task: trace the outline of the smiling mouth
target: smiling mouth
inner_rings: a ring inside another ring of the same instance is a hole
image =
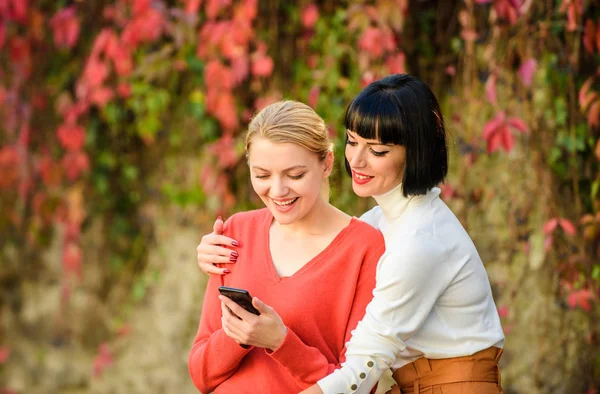
[[[298,197],[291,199],[282,201],[272,200],[276,206],[285,207],[290,205],[297,201],[299,197]]]

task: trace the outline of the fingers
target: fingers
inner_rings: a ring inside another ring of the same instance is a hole
[[[232,313],[238,316],[243,320],[248,323],[253,321],[257,316],[247,311],[236,303],[227,297],[220,295],[219,294],[219,298],[223,304],[230,309]]]
[[[222,275],[228,274],[232,271],[226,268],[221,268],[216,266],[211,263],[198,262],[199,266],[201,270],[207,274]]]
[[[208,245],[230,246],[235,247],[239,246],[239,243],[235,240],[226,236],[218,234],[211,233],[203,236],[201,242],[197,248],[201,252],[205,246]]]

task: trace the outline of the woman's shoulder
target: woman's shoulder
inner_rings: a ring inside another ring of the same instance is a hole
[[[271,215],[267,208],[262,208],[260,209],[238,212],[234,214],[226,220],[225,225],[225,231],[230,230],[234,228],[237,229],[245,227],[253,227],[263,222],[268,219]]]
[[[373,207],[373,208],[361,215],[360,220],[366,223],[375,228],[379,228],[379,222],[382,216],[382,211],[380,207],[378,206]]]

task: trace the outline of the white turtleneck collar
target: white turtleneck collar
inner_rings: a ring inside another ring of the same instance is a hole
[[[387,220],[392,220],[400,217],[407,209],[411,201],[418,201],[425,198],[429,199],[437,197],[440,193],[440,189],[436,187],[431,189],[425,196],[413,196],[405,197],[403,194],[402,182],[400,184],[393,188],[389,191],[381,195],[373,196]]]

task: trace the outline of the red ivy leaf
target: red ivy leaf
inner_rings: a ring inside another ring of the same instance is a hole
[[[0,346],[0,365],[4,364],[10,356],[11,350],[10,348],[6,346],[2,346],[1,348]]]
[[[194,15],[198,13],[201,4],[201,0],[182,0],[185,4],[185,11],[187,14]]]
[[[497,104],[496,82],[497,78],[495,74],[492,73],[488,78],[485,85],[485,90],[486,96],[492,105],[493,104]]]
[[[57,136],[62,146],[66,149],[71,151],[75,151],[79,150],[83,147],[85,140],[85,131],[83,127],[78,125],[72,124],[62,124],[57,131]]]
[[[72,275],[76,277],[81,280],[82,278],[82,251],[79,245],[70,241],[64,248],[63,253],[63,268],[66,275],[70,276]]]
[[[596,42],[596,27],[592,19],[588,18],[585,24],[583,38],[584,47],[588,53],[593,54],[594,52]]]
[[[583,289],[581,290],[577,290],[570,293],[568,297],[568,302],[569,306],[573,309],[579,306],[587,312],[591,312],[591,306],[590,301],[593,297],[592,292],[588,289]]]
[[[98,107],[103,108],[114,96],[114,91],[107,87],[100,87],[95,89],[91,95],[90,101],[98,106]]]
[[[0,49],[2,49],[4,45],[5,41],[6,35],[5,23],[3,22],[4,21],[0,22]]]
[[[205,8],[206,14],[209,19],[215,19],[218,15],[221,10],[225,8],[231,4],[231,0],[207,0]]]
[[[543,232],[548,235],[552,233],[558,225],[558,219],[554,218],[553,218],[546,223],[543,228]]]
[[[93,377],[99,377],[102,373],[105,368],[113,364],[113,358],[109,346],[105,343],[100,344],[98,349],[98,353],[94,359],[93,364]]]
[[[319,11],[317,6],[313,3],[311,3],[302,10],[301,18],[303,26],[307,29],[311,29],[316,23],[319,17]]]
[[[252,74],[259,77],[266,77],[270,76],[272,72],[274,67],[274,63],[271,57],[267,55],[261,54],[256,57],[252,63]]]
[[[580,104],[580,108],[583,112],[588,106],[596,97],[596,92],[589,92],[593,82],[593,78],[591,77],[586,80],[580,89],[578,95],[578,100]]]
[[[558,220],[560,226],[565,232],[566,233],[571,236],[576,234],[576,229],[572,222],[566,219],[562,218]]]
[[[314,109],[316,108],[320,94],[320,87],[318,86],[313,86],[310,91],[308,97],[307,104]]]
[[[528,131],[528,127],[527,126],[523,120],[519,118],[514,117],[509,119],[508,118],[507,124],[511,127],[521,132],[522,133],[524,133]]]
[[[406,60],[406,55],[402,52],[400,52],[395,55],[391,55],[387,56],[385,63],[388,70],[391,74],[402,74],[406,72],[405,64]]]
[[[590,107],[588,111],[588,123],[590,127],[598,127],[600,124],[600,99],[599,101],[595,101]]]
[[[502,306],[498,308],[498,314],[500,318],[503,318],[508,317],[509,311],[509,310],[508,306]]]
[[[72,48],[76,44],[80,31],[80,23],[75,13],[75,8],[71,6],[63,9],[57,12],[50,21],[50,25],[53,30],[53,37],[56,46],[60,48]]]
[[[521,64],[518,72],[520,77],[523,82],[527,87],[531,86],[533,80],[533,76],[537,67],[537,63],[534,58],[530,58]]]
[[[89,170],[89,158],[85,152],[79,151],[69,151],[63,158],[61,163],[67,177],[70,181],[74,181],[83,173]]]
[[[131,94],[131,87],[129,84],[125,83],[120,83],[117,88],[117,92],[120,97],[125,98],[129,97]]]

